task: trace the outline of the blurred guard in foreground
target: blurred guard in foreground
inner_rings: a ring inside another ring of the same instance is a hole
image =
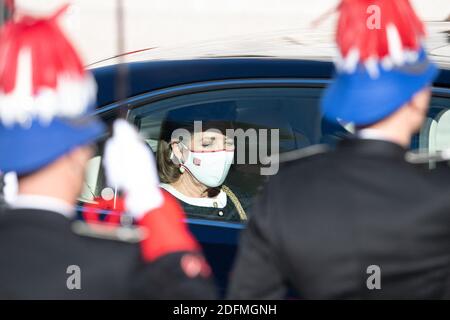
[[[358,130],[354,137],[342,140],[335,150],[286,163],[277,176],[271,180],[255,206],[247,229],[244,233],[233,274],[230,292],[230,298],[284,298],[288,288],[294,289],[300,298],[312,299],[450,298],[450,169],[444,166],[432,171],[405,162],[405,154],[412,136],[420,127],[427,112],[430,96],[430,86],[438,71],[428,59],[422,46],[424,28],[407,0],[343,0],[339,6],[340,15],[337,32],[337,43],[342,57],[337,66],[337,75],[333,84],[326,90],[322,103],[325,118],[354,124]],[[372,5],[377,5],[381,12],[379,29],[370,27],[368,9]]]
[[[99,226],[91,230],[73,224],[74,206],[82,186],[86,163],[93,153],[91,145],[105,131],[102,122],[87,115],[95,104],[96,89],[94,79],[87,73],[72,46],[61,32],[57,20],[62,10],[48,19],[24,16],[6,24],[0,35],[0,171],[18,173],[18,195],[11,207],[0,213],[0,299],[52,298],[63,299],[84,298],[88,299],[145,298],[167,299],[212,298],[213,292],[209,280],[209,268],[200,253],[199,247],[183,223],[184,212],[172,197],[160,191],[153,158],[135,130],[122,119],[114,124],[114,135],[107,143],[105,154],[105,167],[109,181],[125,194],[125,205],[139,226],[134,228],[117,228],[113,226]]]

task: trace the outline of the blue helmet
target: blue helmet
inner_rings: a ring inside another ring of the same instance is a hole
[[[438,69],[428,58],[422,44],[425,34],[423,25],[416,15],[408,0],[378,0],[374,1],[362,0],[342,0],[339,8],[340,14],[336,36],[338,49],[342,56],[336,64],[336,74],[333,82],[326,90],[321,102],[324,115],[328,120],[335,121],[351,122],[357,125],[368,125],[379,121],[388,116],[412,99],[415,94],[432,83],[438,73]],[[378,22],[369,18],[377,19],[377,9],[380,15]],[[369,16],[371,7],[373,11],[373,17]]]

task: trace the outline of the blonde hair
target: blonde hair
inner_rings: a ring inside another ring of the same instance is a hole
[[[179,170],[179,166],[174,163],[170,158],[170,155],[172,151],[171,144],[164,140],[159,140],[156,156],[157,160],[157,165],[159,177],[162,183],[170,184],[176,182],[179,178],[181,174]]]

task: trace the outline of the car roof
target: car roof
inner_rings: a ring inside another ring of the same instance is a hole
[[[202,59],[166,61],[164,60],[128,63],[127,67],[129,82],[127,97],[135,96],[150,91],[187,84],[230,79],[284,78],[298,78],[329,79],[333,71],[333,65],[329,62],[311,61],[290,59],[232,58],[222,59]],[[98,105],[101,106],[113,102],[116,98],[114,94],[120,65],[111,65],[92,70],[99,87]]]
[[[330,79],[335,71],[332,63],[328,61],[322,61],[295,59],[267,58],[209,58],[207,59],[172,60],[156,60],[126,63],[129,83],[127,97],[135,96],[147,92],[170,87],[194,83],[232,79],[285,78]],[[97,105],[102,106],[116,101],[117,97],[115,96],[117,80],[119,69],[119,63],[93,69],[92,71],[99,87]],[[450,87],[450,70],[442,70],[439,77],[435,82],[435,86]]]

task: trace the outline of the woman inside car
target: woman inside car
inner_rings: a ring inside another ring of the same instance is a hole
[[[233,123],[235,116],[235,104],[230,102],[216,102],[185,107],[169,111],[162,125],[157,151],[157,162],[159,175],[162,183],[160,186],[179,200],[188,216],[208,219],[228,221],[240,221],[247,220],[247,215],[237,193],[223,184],[227,176],[234,157],[234,137],[226,137],[227,129],[233,129]]]

